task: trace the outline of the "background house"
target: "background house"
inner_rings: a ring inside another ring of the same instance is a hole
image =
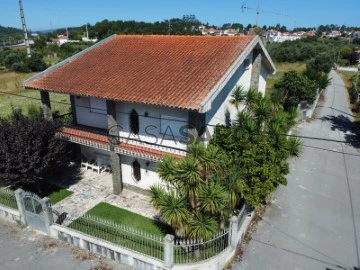
[[[24,86],[28,89],[40,89],[45,118],[52,120],[48,91],[70,94],[74,123],[70,126],[64,127],[59,134],[60,138],[77,144],[81,155],[89,160],[101,159],[104,164],[110,165],[112,169],[114,194],[119,194],[124,186],[146,189],[153,184],[162,184],[156,171],[156,162],[164,155],[169,154],[179,158],[186,155],[187,145],[195,139],[209,141],[216,124],[228,124],[236,115],[236,108],[230,105],[231,92],[236,85],[241,85],[246,89],[253,87],[263,94],[265,93],[267,74],[275,72],[275,68],[259,36],[216,37],[208,36],[119,36],[115,35],[101,42],[25,81]]]

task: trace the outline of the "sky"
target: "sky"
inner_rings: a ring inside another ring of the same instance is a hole
[[[201,22],[221,26],[225,23],[239,22],[245,25],[256,23],[256,11],[248,10],[242,11],[241,7],[246,1],[246,6],[256,9],[259,1],[260,12],[258,25],[275,25],[279,23],[291,29],[295,27],[316,27],[322,24],[333,24],[351,26],[360,26],[360,0],[230,0],[215,1],[211,0],[167,0],[134,0],[128,1],[118,0],[23,0],[23,4],[27,26],[32,31],[44,30],[83,25],[87,23],[93,24],[104,19],[113,20],[132,20],[149,22],[160,21],[171,18],[180,18],[184,15],[194,14]],[[0,25],[21,28],[21,21],[19,13],[19,5],[17,0],[0,0]]]

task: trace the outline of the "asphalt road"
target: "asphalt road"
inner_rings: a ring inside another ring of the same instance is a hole
[[[347,99],[347,92],[341,79],[333,70],[330,75],[333,79],[316,111],[315,119],[310,122],[302,123],[294,133],[298,135],[323,138],[326,140],[303,139],[303,152],[300,158],[291,160],[287,187],[281,187],[273,194],[271,203],[266,209],[263,220],[259,222],[257,231],[253,235],[252,239],[246,247],[242,260],[235,265],[235,269],[277,269],[281,270],[298,269],[352,269],[360,264],[359,260],[360,224],[360,152],[355,149],[356,141],[354,133],[353,120]]]
[[[3,270],[85,270],[96,269],[101,270],[119,269],[128,270],[134,268],[118,264],[115,262],[107,260],[83,250],[72,248],[66,244],[29,230],[23,230],[11,223],[0,220],[0,269]]]

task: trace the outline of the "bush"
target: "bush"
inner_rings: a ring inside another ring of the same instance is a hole
[[[309,103],[313,103],[315,99],[317,92],[317,85],[311,80],[299,73],[295,71],[290,71],[285,73],[275,84],[274,87],[275,92],[280,92],[283,98],[284,104],[285,109],[288,110],[292,107],[297,107],[300,102],[304,100]],[[279,95],[278,93],[274,93],[273,95]]]
[[[330,55],[329,54],[324,52],[325,53],[321,53],[314,58],[308,61],[306,67],[311,71],[320,72],[329,73],[333,65],[333,62]]]

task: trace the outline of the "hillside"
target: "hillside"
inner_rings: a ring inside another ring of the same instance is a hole
[[[9,27],[5,27],[0,25],[0,41],[8,41],[10,37],[10,39],[12,39],[18,37],[19,35],[21,40],[22,36],[22,30],[17,28]]]

